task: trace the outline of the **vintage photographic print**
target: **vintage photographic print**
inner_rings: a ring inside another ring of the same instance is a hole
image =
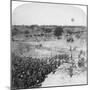
[[[88,57],[87,59],[88,51],[88,38],[87,17],[87,5],[66,4],[54,3],[50,3],[26,1],[21,1],[17,0],[19,1],[12,1],[12,5],[11,10],[12,8],[11,15],[11,90],[24,89],[38,88],[53,87],[81,85],[87,85],[88,83]]]

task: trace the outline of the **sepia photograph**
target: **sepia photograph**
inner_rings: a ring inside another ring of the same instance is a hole
[[[56,87],[69,86],[87,85],[88,83],[88,37],[87,12],[87,5],[73,4],[56,3],[44,2],[26,1],[16,0],[12,0],[11,3],[11,54],[11,90],[38,88]]]

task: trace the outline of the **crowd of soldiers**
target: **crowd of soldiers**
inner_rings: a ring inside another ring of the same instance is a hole
[[[30,57],[26,58],[28,57],[22,57],[24,58],[14,55],[16,54],[12,54],[12,79],[11,77],[12,81],[12,87],[17,88],[28,88],[37,87],[41,86],[41,84],[45,79],[49,73],[56,71],[54,70],[56,69],[63,63],[66,61],[64,60],[65,58],[67,63],[69,58],[68,55],[64,54],[66,55],[61,55],[57,56],[57,55],[54,57],[50,58],[46,58],[46,60],[44,59],[34,58]]]
[[[55,71],[58,67],[64,63],[69,63],[70,59],[69,61],[70,58],[68,54],[57,55],[53,57],[44,59],[42,58],[43,59],[28,57],[22,57],[18,56],[13,53],[12,55],[12,59],[11,72],[12,70],[11,77],[11,84],[12,88],[19,88],[17,89],[21,88],[19,89],[34,88],[39,87],[43,84],[42,83],[45,79],[46,77],[47,79],[47,75],[52,72],[55,73]],[[74,67],[70,66],[72,68],[69,68],[70,74],[71,77],[73,75],[72,71],[73,73],[73,68]],[[79,61],[79,66],[81,65]]]

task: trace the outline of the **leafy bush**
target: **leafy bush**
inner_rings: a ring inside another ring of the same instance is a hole
[[[78,56],[78,60],[79,58],[78,63],[78,67],[81,68],[83,67],[84,69],[86,61],[85,58],[85,52],[82,50],[81,50]]]
[[[29,34],[30,33],[29,30],[24,31],[25,34]]]
[[[43,32],[47,33],[51,33],[52,29],[49,29],[47,28],[43,30],[45,31]]]
[[[74,42],[74,39],[72,37],[68,37],[70,38],[67,38],[67,42]]]
[[[16,28],[13,28],[11,32],[12,34],[12,36],[22,33]]]
[[[57,27],[54,32],[54,35],[57,37],[61,36],[63,32],[63,29],[61,27]]]

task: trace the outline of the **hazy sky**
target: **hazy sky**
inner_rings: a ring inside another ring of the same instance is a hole
[[[23,25],[21,24],[28,25],[36,24],[43,25],[82,25],[86,26],[86,6],[69,5],[57,4],[52,4],[40,3],[24,2],[19,2],[13,1],[12,4],[12,24],[15,25]]]

